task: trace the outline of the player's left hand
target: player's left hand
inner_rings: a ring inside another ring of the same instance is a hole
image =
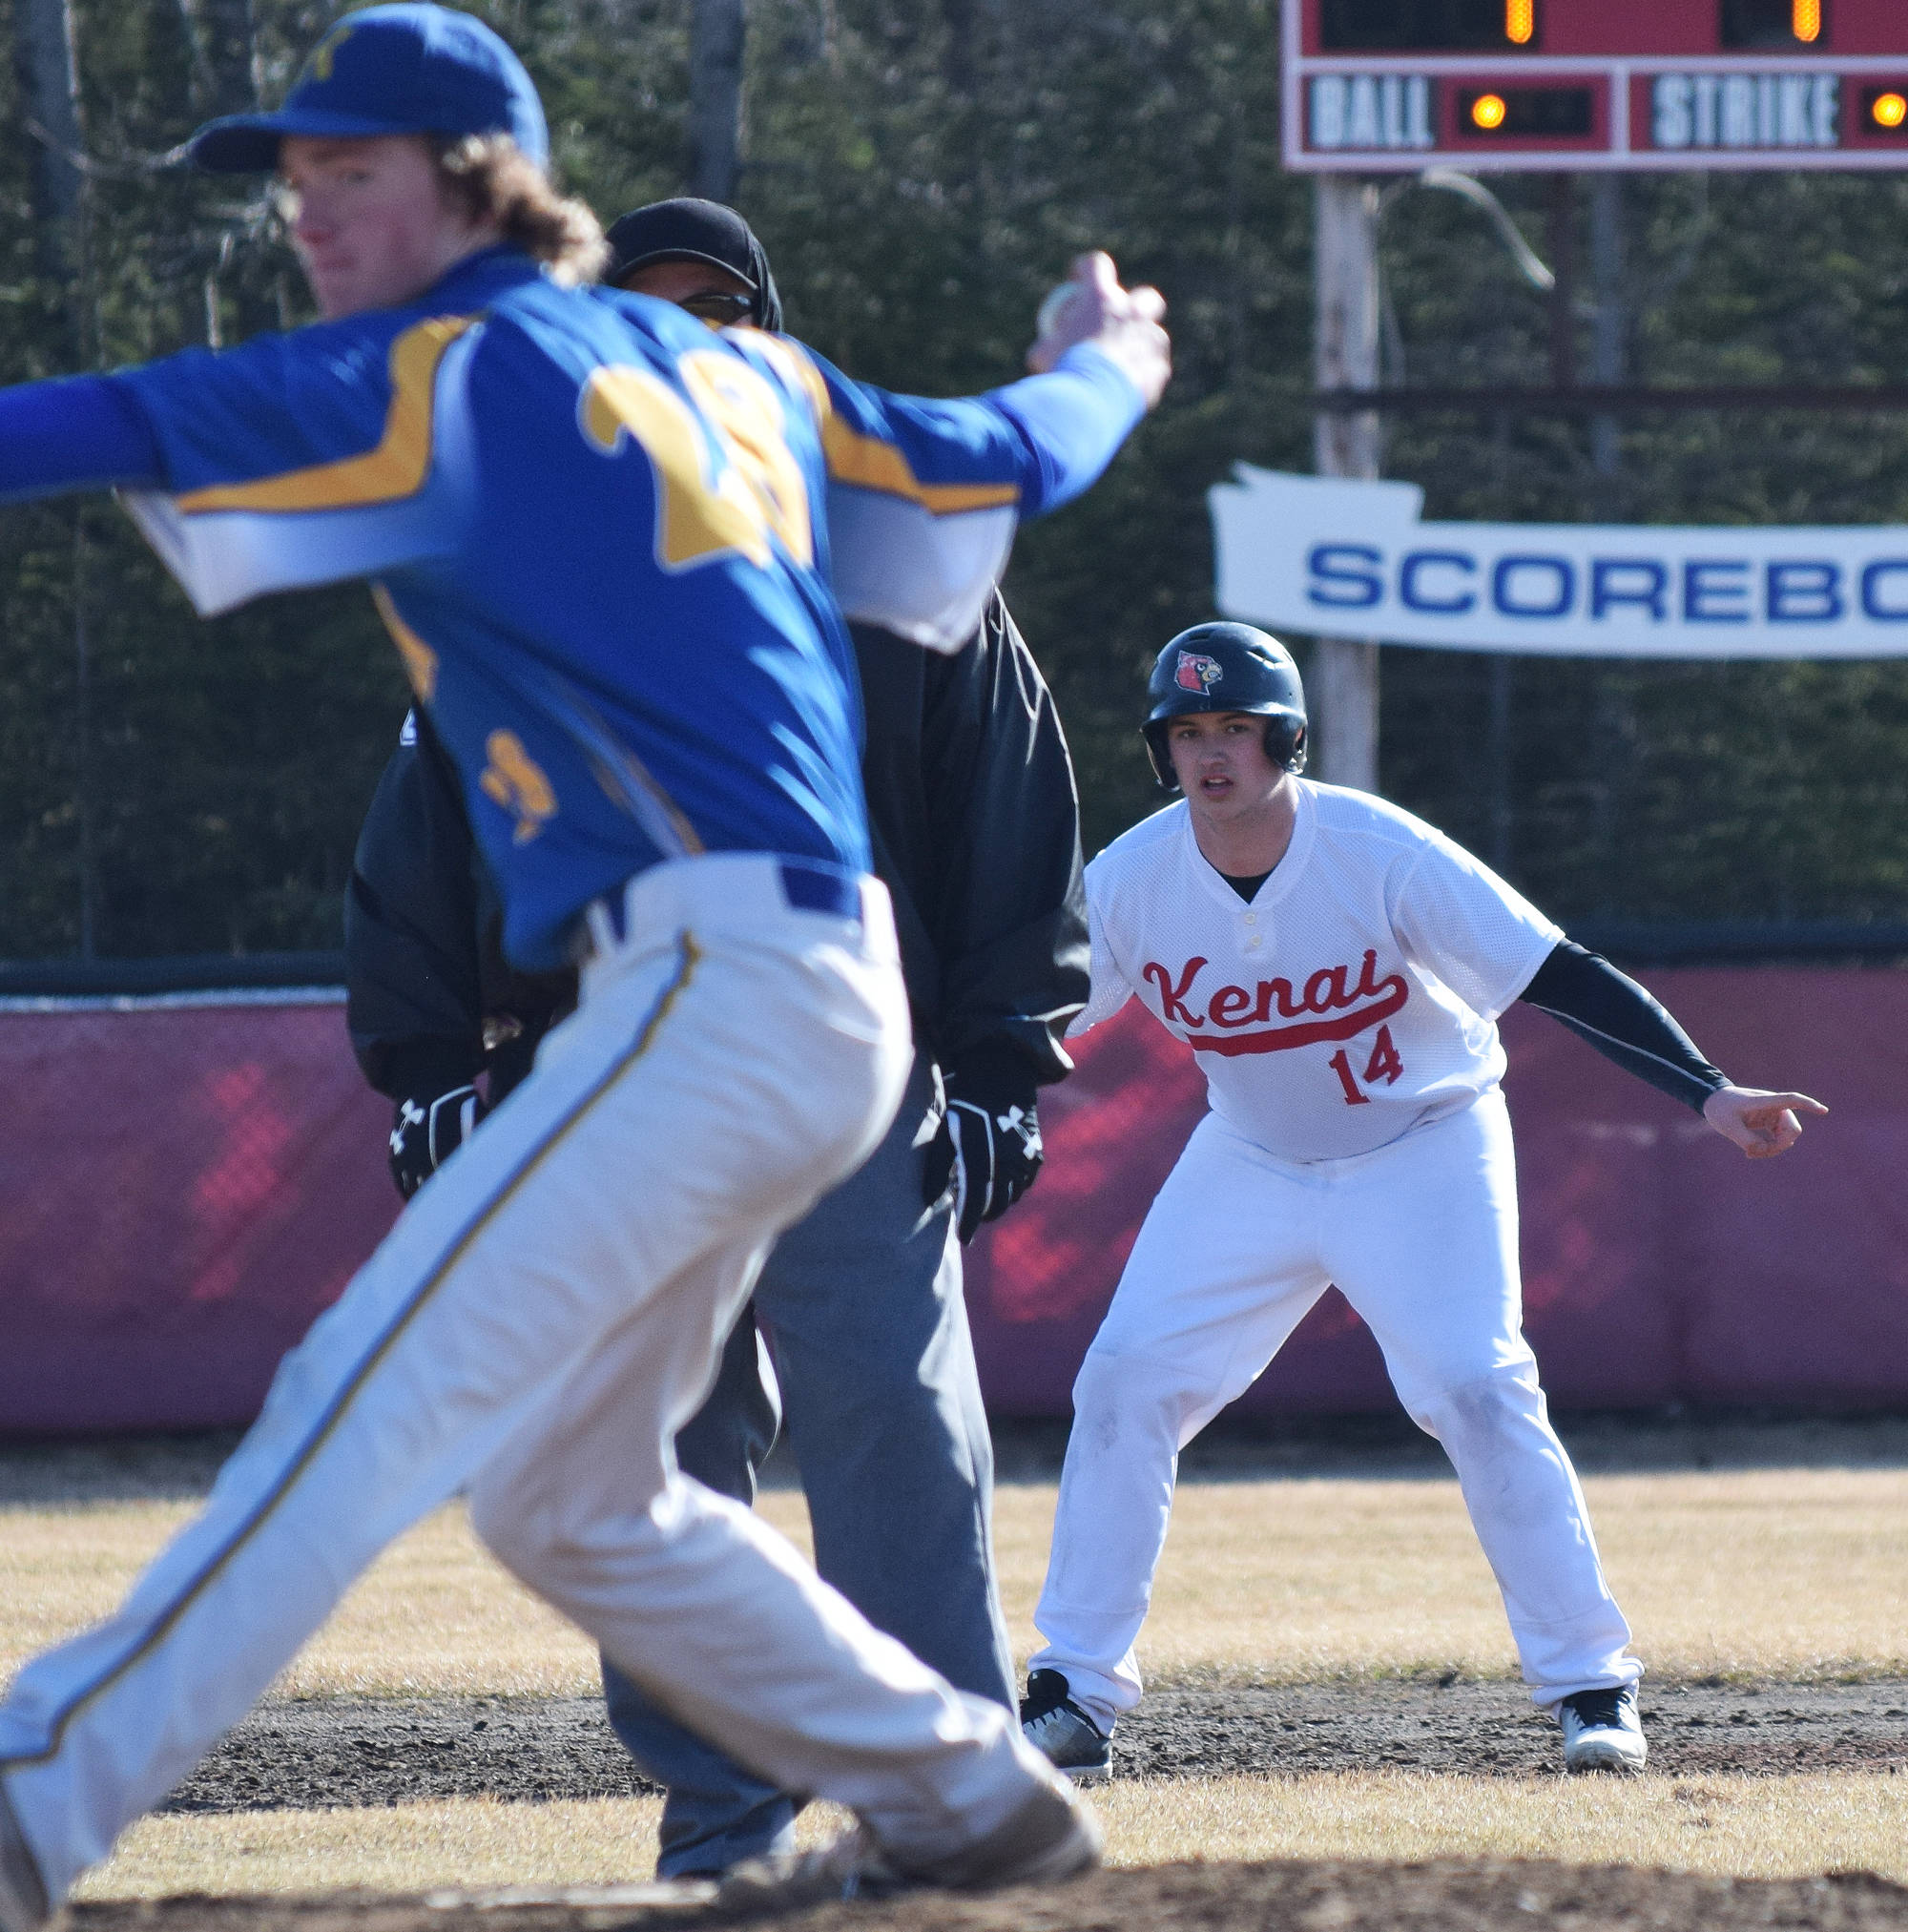
[[[956,1230],[963,1244],[970,1241],[983,1222],[999,1218],[1033,1183],[1044,1158],[1036,1104],[1037,1085],[1017,1071],[1012,1077],[976,1075],[964,1079],[958,1071],[947,1074],[948,1107],[939,1132],[924,1152],[923,1182],[923,1200],[932,1207],[953,1183]]]
[[[1766,1158],[1787,1152],[1799,1138],[1803,1130],[1801,1116],[1819,1117],[1828,1114],[1827,1107],[1806,1095],[1794,1092],[1775,1092],[1728,1086],[1711,1093],[1702,1109],[1705,1120],[1714,1131],[1732,1141],[1751,1158]]]

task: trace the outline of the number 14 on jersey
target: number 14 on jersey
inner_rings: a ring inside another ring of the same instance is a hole
[[[1381,1080],[1388,1085],[1396,1082],[1403,1072],[1402,1063],[1387,1026],[1380,1026],[1361,1074],[1355,1074],[1353,1062],[1346,1049],[1341,1048],[1328,1063],[1339,1080],[1347,1105],[1369,1104],[1370,1095],[1363,1089]]]

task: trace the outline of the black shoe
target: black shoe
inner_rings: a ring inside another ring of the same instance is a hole
[[[1068,1681],[1061,1672],[1042,1669],[1029,1675],[1027,1697],[1021,1701],[1019,1712],[1024,1736],[1053,1764],[1076,1781],[1093,1782],[1110,1776],[1110,1739],[1070,1697]]]

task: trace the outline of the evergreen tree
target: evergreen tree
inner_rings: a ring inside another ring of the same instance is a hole
[[[1007,593],[1064,705],[1095,846],[1159,802],[1136,736],[1146,665],[1171,632],[1213,613],[1206,490],[1238,461],[1310,468],[1310,184],[1278,167],[1276,10],[1270,0],[749,0],[735,197],[771,249],[794,330],[858,377],[933,393],[960,393],[1013,378],[1040,299],[1082,246],[1103,245],[1169,296],[1178,371],[1165,402],[1096,491],[1020,538]],[[0,955],[26,957],[333,945],[356,828],[406,702],[392,654],[359,589],[281,597],[200,624],[115,510],[98,501],[0,512]],[[1653,666],[1387,650],[1381,779],[1388,793],[1495,859],[1562,917],[1902,917],[1908,857],[1908,669],[1890,662]],[[263,184],[199,177],[165,159],[207,114],[283,94],[298,58],[343,9],[325,0],[0,0],[21,59],[0,73],[0,372],[10,382],[225,343],[307,317],[305,295]],[[1640,383],[1908,382],[1897,322],[1908,264],[1908,184],[1888,176],[1633,177],[1621,190],[1623,272],[1600,343]],[[1584,424],[1455,414],[1388,425],[1386,472],[1423,483],[1430,516],[1702,522],[1908,521],[1908,422],[1763,413],[1637,418],[1599,444]],[[736,0],[470,0],[523,52],[546,97],[559,174],[606,217],[686,187],[734,88],[718,70]],[[1388,196],[1381,236],[1389,380],[1483,386],[1545,381],[1549,317],[1470,207],[1407,187]],[[73,138],[43,139],[46,24],[70,12],[77,59]],[[1545,181],[1495,181],[1533,245],[1545,246]],[[1590,190],[1581,189],[1579,260],[1591,259]]]

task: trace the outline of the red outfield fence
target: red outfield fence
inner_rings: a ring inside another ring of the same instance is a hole
[[[0,1013],[0,1434],[193,1427],[249,1420],[275,1364],[389,1225],[397,1205],[383,1162],[388,1110],[357,1077],[337,1003],[304,1002]],[[1673,968],[1646,975],[1711,1055],[1744,1081],[1810,1090],[1835,1111],[1784,1160],[1751,1164],[1678,1107],[1621,1074],[1542,1015],[1517,1008],[1505,1021],[1521,1160],[1527,1323],[1554,1401],[1565,1407],[1748,1402],[1885,1406],[1908,1404],[1908,1095],[1899,1073],[1908,1028],[1908,973],[1863,968]],[[1079,1073],[1045,1100],[1048,1166],[1029,1198],[970,1253],[969,1296],[989,1404],[1008,1416],[1066,1415],[1068,1385],[1149,1201],[1201,1111],[1201,1084],[1187,1054],[1133,1007],[1082,1045]],[[1391,1402],[1372,1339],[1335,1295],[1310,1318],[1241,1407],[1259,1415],[1383,1410]]]
[[[1518,1138],[1526,1327],[1558,1406],[1618,1407],[1685,1402],[1894,1406],[1908,1402],[1908,1095],[1901,1077],[1908,973],[1864,968],[1651,969],[1644,976],[1711,1057],[1743,1083],[1811,1091],[1833,1110],[1787,1157],[1751,1163],[1686,1111],[1621,1072],[1539,1012],[1515,1007],[1503,1023],[1512,1069],[1505,1084]],[[977,1343],[992,1406],[1014,1416],[1066,1413],[1068,1381],[1096,1325],[1143,1211],[1203,1108],[1192,1058],[1132,1005],[1081,1054],[1078,1073],[1050,1098],[1049,1167],[969,1272]],[[1393,1402],[1371,1335],[1334,1292],[1315,1310],[1239,1408],[1257,1415],[1379,1411]]]
[[[398,1203],[381,1154],[390,1108],[365,1088],[349,1050],[341,1002],[0,1013],[0,1433],[185,1428],[247,1421],[255,1414],[278,1360],[335,1298],[393,1219]]]

